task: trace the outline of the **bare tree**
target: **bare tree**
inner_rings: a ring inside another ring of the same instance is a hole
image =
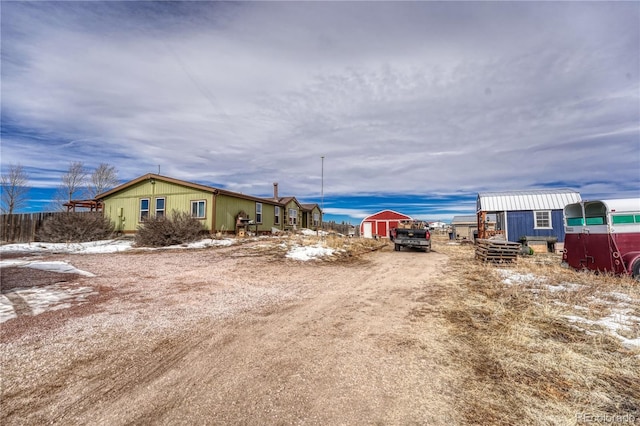
[[[1,213],[12,214],[17,210],[26,205],[28,200],[28,194],[29,190],[28,185],[29,179],[28,175],[24,169],[20,164],[12,164],[6,174],[2,174],[1,179],[2,192],[1,197]]]
[[[118,185],[117,171],[114,166],[105,163],[101,163],[93,172],[90,176],[90,181],[88,191],[89,198],[92,199],[97,195],[102,193]]]
[[[78,161],[76,162],[70,162],[67,171],[61,175],[61,182],[52,198],[51,202],[48,207],[48,210],[57,211],[66,211],[67,209],[64,205],[74,199],[77,199],[85,196],[87,189],[86,185],[87,181],[87,171],[82,161]]]
[[[66,201],[71,201],[74,197],[74,195],[85,188],[87,181],[87,171],[82,161],[77,161],[75,162],[71,162],[67,171],[67,172],[62,175],[61,180],[62,180],[61,191],[67,199]]]

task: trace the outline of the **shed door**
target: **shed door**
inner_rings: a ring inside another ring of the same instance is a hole
[[[366,238],[372,238],[372,223],[370,222],[364,222],[363,225],[363,236]]]
[[[387,230],[387,223],[385,222],[377,222],[377,235],[381,237],[387,238],[388,237]]]

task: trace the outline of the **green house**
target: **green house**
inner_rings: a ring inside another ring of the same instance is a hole
[[[155,174],[147,174],[99,195],[95,198],[102,203],[105,216],[110,218],[119,233],[135,233],[139,226],[150,216],[168,216],[173,210],[187,212],[202,222],[204,229],[211,233],[222,232],[236,232],[237,225],[241,223],[257,233],[268,233],[274,229],[287,230],[307,227],[315,229],[319,228],[322,220],[321,211],[317,205],[302,205],[293,197],[279,198],[277,194],[277,184],[274,184],[274,198],[264,198],[247,195]]]

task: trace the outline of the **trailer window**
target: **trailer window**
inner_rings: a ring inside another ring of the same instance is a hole
[[[602,202],[596,201],[594,202],[589,202],[584,204],[586,220],[586,225],[603,225],[607,223],[606,219],[607,211],[606,206]]]
[[[574,218],[567,218],[567,226],[584,226],[584,221],[582,217],[578,217]]]
[[[635,223],[634,216],[635,215],[614,215],[613,214],[612,219],[613,224],[631,224]]]
[[[590,217],[586,218],[586,224],[589,225],[601,225],[605,224],[605,218],[603,217]]]

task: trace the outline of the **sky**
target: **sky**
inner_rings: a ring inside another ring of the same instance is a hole
[[[0,3],[1,35],[1,169],[4,174],[13,163],[25,167],[32,187],[27,211],[43,211],[71,161],[81,161],[90,169],[104,162],[115,166],[122,183],[150,172],[257,196],[271,197],[275,181],[281,196],[294,196],[301,202],[322,204],[326,220],[359,223],[363,217],[388,208],[425,220],[450,220],[453,215],[474,214],[478,192],[556,188],[578,189],[584,200],[639,197],[640,177],[640,2],[20,2],[4,1]]]

